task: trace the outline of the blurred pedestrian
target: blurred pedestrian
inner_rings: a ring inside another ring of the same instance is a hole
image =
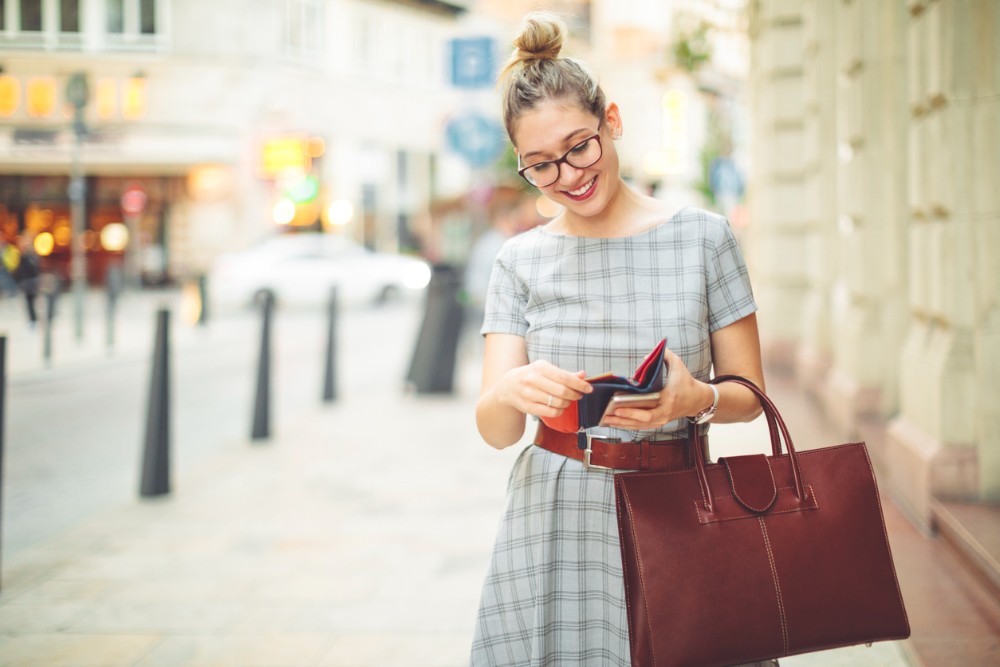
[[[12,275],[19,289],[24,296],[26,304],[29,328],[35,329],[38,321],[36,302],[39,289],[41,270],[41,261],[33,246],[32,239],[29,235],[20,237],[20,260]]]
[[[590,434],[593,452],[611,458],[624,450],[616,439],[657,443],[685,438],[689,423],[749,421],[760,413],[758,401],[748,389],[729,383],[716,389],[707,383],[712,373],[742,375],[763,386],[755,304],[743,258],[725,218],[690,206],[673,212],[665,202],[642,195],[622,181],[615,141],[623,135],[623,115],[578,60],[560,57],[566,29],[548,14],[528,15],[500,81],[505,126],[519,158],[519,174],[565,210],[546,224],[507,241],[495,262],[486,304],[483,379],[476,415],[479,431],[488,444],[499,449],[520,442],[528,416],[555,418],[591,388],[585,376],[605,372],[628,375],[664,337],[669,348],[663,352],[669,371],[656,408],[619,408]],[[620,550],[613,490],[613,471],[583,465],[576,434],[561,434],[540,423],[534,442],[519,455],[509,480],[508,499],[483,591],[472,650],[472,665],[631,665]]]
[[[20,253],[16,246],[4,238],[0,238],[0,298],[16,295],[17,291],[17,284],[13,277],[13,273],[20,262]]]
[[[483,321],[488,286],[494,262],[502,246],[507,240],[540,224],[543,220],[537,211],[535,198],[522,191],[499,190],[490,206],[490,227],[480,234],[471,248],[465,271],[464,288],[468,310],[468,323],[478,333]]]

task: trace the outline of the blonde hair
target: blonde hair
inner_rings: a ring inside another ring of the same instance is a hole
[[[602,118],[606,105],[605,95],[595,79],[581,62],[571,58],[559,57],[567,30],[559,19],[545,12],[534,12],[525,17],[520,32],[513,42],[515,49],[498,76],[498,84],[501,96],[504,125],[512,143],[516,121],[521,114],[550,99],[566,98],[598,118]]]

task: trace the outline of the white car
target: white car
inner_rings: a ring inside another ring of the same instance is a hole
[[[209,306],[248,306],[267,293],[272,293],[279,306],[308,306],[323,305],[329,302],[332,286],[338,286],[338,303],[355,305],[382,302],[422,291],[430,283],[431,269],[427,263],[417,258],[371,251],[345,237],[324,233],[306,232],[284,234],[271,237],[243,251],[224,254],[217,259],[208,277]]]

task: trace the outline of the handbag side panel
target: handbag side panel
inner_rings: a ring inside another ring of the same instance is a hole
[[[801,476],[816,494],[817,509],[813,511],[769,516],[765,520],[785,607],[791,654],[831,647],[907,637],[910,631],[885,529],[875,477],[863,442],[798,453]]]

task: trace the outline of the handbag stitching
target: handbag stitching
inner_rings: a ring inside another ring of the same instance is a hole
[[[640,583],[642,601],[645,608],[645,614],[647,629],[647,634],[650,639],[648,646],[652,660],[652,665],[656,665],[655,651],[652,639],[652,630],[649,624],[650,616],[646,602],[644,572],[641,559],[638,553],[638,545],[633,544],[633,549],[635,552],[635,561],[637,566]],[[630,534],[635,535],[634,525],[632,518],[634,514],[632,510],[632,504],[629,498],[626,487],[621,486],[621,494],[628,508],[627,516],[630,529]],[[631,610],[630,597],[626,590],[626,598],[627,612]],[[626,582],[627,578],[623,577]]]
[[[693,501],[700,524],[706,525],[708,524],[736,520],[759,518],[759,515],[755,514],[744,516],[739,515],[723,516],[715,519],[703,517],[699,507],[698,500]],[[804,491],[807,487],[813,495],[813,505],[810,506],[770,512],[772,511],[765,512],[767,516],[772,516],[805,511],[818,510],[819,506],[818,501],[815,497],[815,492],[811,485],[804,485]],[[713,498],[717,500],[733,497],[726,495],[716,496]],[[794,489],[794,486],[785,486],[778,489],[779,491],[783,489]]]
[[[730,482],[729,485],[733,495],[742,506],[749,510],[758,514],[765,513],[776,502],[778,493],[769,461],[765,458],[772,484],[772,488],[774,488],[774,493],[770,502],[765,508],[759,509],[752,507],[745,501],[741,498],[736,489],[735,481],[732,474],[732,470],[727,464],[726,467]]]
[[[770,564],[779,610],[780,621],[783,639],[783,654],[787,655],[789,650],[789,640],[788,636],[785,612],[777,571],[769,539],[763,517],[758,517],[759,523],[764,540],[765,546]]]

